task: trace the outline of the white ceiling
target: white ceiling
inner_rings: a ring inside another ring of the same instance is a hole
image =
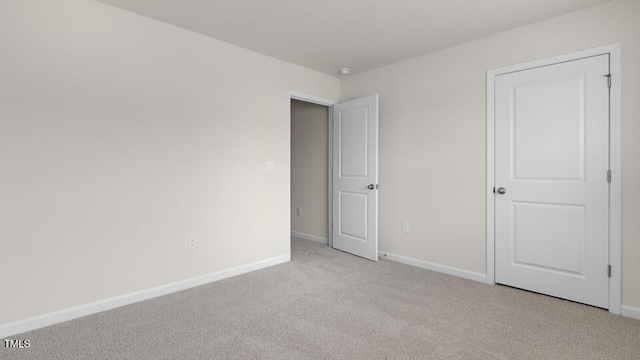
[[[503,31],[605,2],[610,0],[97,0],[105,3],[203,34],[289,62],[337,76],[339,67],[353,68],[353,74]]]

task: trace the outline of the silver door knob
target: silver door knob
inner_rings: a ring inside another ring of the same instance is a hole
[[[500,194],[504,194],[506,193],[506,189],[503,187],[501,187],[497,189],[497,192]]]
[[[374,184],[370,184],[366,187],[371,190],[375,189],[375,185]]]

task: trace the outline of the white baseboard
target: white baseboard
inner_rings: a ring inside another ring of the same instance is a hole
[[[0,338],[6,337],[89,315],[127,305],[198,286],[257,270],[287,262],[290,260],[289,255],[283,255],[272,258],[200,276],[161,286],[130,293],[107,299],[26,319],[6,324],[0,325]]]
[[[327,245],[328,243],[328,239],[326,238],[308,234],[303,233],[294,231],[291,231],[291,236],[305,240],[321,243]]]
[[[640,308],[623,305],[621,307],[621,314],[622,316],[640,320]]]
[[[486,283],[486,275],[481,273],[474,272],[457,268],[426,261],[393,254],[381,251],[379,254],[379,258],[386,259],[397,262],[418,267],[421,268],[446,274],[480,282]]]

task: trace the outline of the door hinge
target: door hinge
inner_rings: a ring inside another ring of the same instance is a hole
[[[603,76],[607,77],[607,84],[610,89],[612,86],[612,76],[611,74],[607,74]]]
[[[608,265],[607,268],[608,277],[610,278],[611,276],[611,265]]]
[[[610,183],[611,183],[612,179],[612,174],[611,170],[607,170],[607,182]]]

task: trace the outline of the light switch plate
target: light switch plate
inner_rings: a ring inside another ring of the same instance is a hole
[[[267,161],[265,167],[266,172],[269,173],[275,173],[276,171],[276,169],[275,162],[269,161]]]

